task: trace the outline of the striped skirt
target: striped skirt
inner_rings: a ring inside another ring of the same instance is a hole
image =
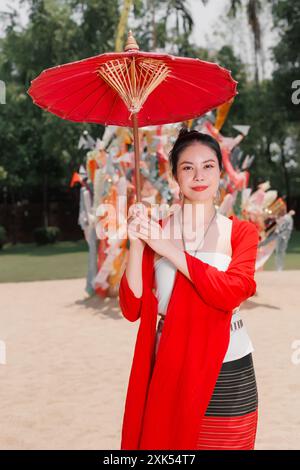
[[[204,417],[202,423],[197,443],[197,449],[202,450],[254,450],[258,417],[258,397],[256,379],[253,364],[252,355],[251,353],[240,359],[223,363],[211,398]],[[163,325],[163,321],[159,320],[156,338],[155,355],[156,356],[160,340]]]
[[[253,450],[255,443],[258,415],[258,397],[256,381],[252,357],[251,353],[238,360],[223,363],[221,370],[219,375],[210,401],[203,419],[201,429],[198,438],[197,449],[208,450]]]

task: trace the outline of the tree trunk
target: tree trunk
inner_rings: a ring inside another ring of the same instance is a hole
[[[156,21],[155,16],[156,2],[153,1],[152,4],[152,44],[153,50],[155,50],[157,46],[156,29]]]
[[[12,214],[12,232],[11,230],[12,236],[12,244],[15,245],[16,245],[17,241],[17,236],[16,217],[16,212],[17,210],[15,196],[15,192],[13,188],[11,186],[10,188],[11,196]]]
[[[255,61],[255,79],[256,87],[259,88],[259,77],[258,60],[258,51],[255,49],[254,51]],[[256,42],[255,38],[254,40],[254,43]],[[254,46],[256,48],[256,47],[255,43]]]
[[[289,175],[288,171],[286,167],[286,160],[284,150],[284,143],[282,143],[281,146],[281,161],[284,178],[285,182],[286,192],[286,198],[287,208],[289,211],[290,203],[290,199],[291,201],[290,194],[290,186]]]
[[[48,179],[47,174],[48,173],[44,172],[43,179],[43,223],[45,228],[49,227],[48,226]]]

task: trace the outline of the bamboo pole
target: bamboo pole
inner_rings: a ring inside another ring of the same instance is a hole
[[[133,113],[132,116],[133,130],[134,146],[135,168],[135,174],[136,194],[137,198],[136,202],[138,203],[141,202],[141,193],[140,172],[140,147],[138,131],[138,118],[137,113]]]

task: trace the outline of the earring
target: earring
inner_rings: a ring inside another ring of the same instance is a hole
[[[183,195],[181,190],[179,190],[179,199],[182,199]]]
[[[218,205],[220,202],[221,195],[219,187],[215,195],[214,199],[214,203]]]

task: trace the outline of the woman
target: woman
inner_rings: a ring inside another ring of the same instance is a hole
[[[183,203],[168,219],[157,222],[149,218],[146,212],[132,208],[128,228],[130,246],[128,262],[120,284],[120,306],[125,317],[132,321],[141,318],[127,394],[122,433],[121,449],[254,449],[257,423],[257,390],[251,352],[253,347],[238,312],[240,303],[255,294],[254,271],[258,240],[257,230],[251,222],[241,221],[234,216],[228,218],[216,212],[214,198],[218,189],[222,167],[222,159],[219,144],[209,135],[182,129],[169,155],[173,175],[179,185]],[[155,332],[157,312],[161,317]]]

